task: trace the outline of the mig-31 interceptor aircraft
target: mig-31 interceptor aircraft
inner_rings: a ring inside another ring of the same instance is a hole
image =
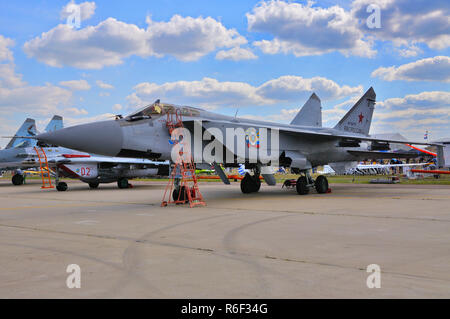
[[[192,157],[198,169],[210,164],[225,184],[230,182],[218,164],[224,167],[237,167],[243,163],[248,171],[241,181],[241,189],[243,193],[257,192],[260,188],[260,175],[270,186],[276,183],[271,166],[291,167],[291,171],[300,175],[296,184],[296,189],[299,194],[306,194],[314,187],[318,193],[326,193],[328,189],[328,182],[326,177],[322,175],[313,180],[309,173],[311,168],[332,163],[358,161],[368,158],[372,159],[398,157],[398,153],[390,152],[389,143],[429,144],[424,142],[404,141],[374,138],[368,135],[374,110],[376,95],[371,87],[333,128],[322,127],[320,111],[322,103],[314,93],[290,124],[284,124],[226,116],[194,107],[161,103],[159,100],[125,117],[117,116],[115,120],[97,122],[70,127],[50,133],[38,134],[37,139],[42,142],[59,145],[77,150],[110,156],[146,158],[156,160],[170,160],[175,163],[180,150]],[[176,129],[168,129],[168,122],[175,123]],[[443,148],[439,145],[440,154]]]

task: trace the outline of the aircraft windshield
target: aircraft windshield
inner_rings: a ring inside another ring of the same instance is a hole
[[[132,114],[127,117],[129,119],[136,119],[151,118],[152,116],[163,115],[170,113],[175,113],[176,109],[181,109],[181,115],[191,116],[198,115],[199,113],[198,109],[190,107],[184,106],[186,107],[177,107],[173,105],[169,104],[158,103],[154,103],[139,110]]]
[[[175,107],[171,105],[167,105],[159,104],[154,103],[143,108],[128,116],[128,118],[136,118],[151,117],[157,115],[162,115],[167,113],[174,112],[175,108]]]

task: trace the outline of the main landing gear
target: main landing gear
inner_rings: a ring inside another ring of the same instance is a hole
[[[130,188],[131,186],[132,185],[128,183],[128,179],[124,178],[120,178],[117,182],[118,187],[121,189]]]
[[[24,184],[25,179],[24,176],[24,175],[16,173],[16,174],[12,176],[12,184],[17,186],[20,185]]]
[[[67,183],[63,182],[57,182],[57,183],[56,187],[57,191],[65,191],[69,188],[68,187]]]
[[[99,182],[89,182],[88,184],[91,190],[92,189],[97,189],[99,185]]]
[[[242,193],[249,193],[258,192],[261,186],[261,181],[259,177],[259,173],[254,172],[256,173],[253,175],[248,174],[250,173],[246,173],[244,177],[241,181],[240,185]]]
[[[310,189],[314,187],[319,194],[327,193],[329,189],[329,186],[328,181],[326,177],[322,175],[318,176],[315,180],[309,175],[310,174],[306,172],[296,180],[296,189],[298,194],[301,195],[305,195],[309,193]]]

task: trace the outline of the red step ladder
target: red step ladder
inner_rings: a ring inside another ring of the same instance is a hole
[[[166,187],[161,205],[163,207],[169,204],[183,204],[189,202],[190,207],[198,206],[200,205],[207,206],[199,189],[197,177],[195,173],[195,166],[190,153],[187,161],[182,148],[177,155],[177,158],[172,169],[169,177],[169,181]],[[171,136],[174,129],[184,127],[180,110],[176,109],[175,114],[171,112],[167,113],[166,125]],[[179,181],[178,190],[175,186],[175,181]],[[174,145],[178,143],[178,141],[174,141]]]
[[[43,148],[34,146],[34,149],[37,155],[39,161],[41,178],[42,178],[42,184],[41,188],[45,189],[50,188],[54,188],[54,187],[51,182],[50,170],[49,170],[47,158],[46,154]],[[44,175],[47,174],[47,176]]]

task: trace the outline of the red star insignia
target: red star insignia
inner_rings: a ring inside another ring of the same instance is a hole
[[[359,119],[359,123],[362,123],[362,121],[364,117],[361,112],[359,116],[358,114]]]

